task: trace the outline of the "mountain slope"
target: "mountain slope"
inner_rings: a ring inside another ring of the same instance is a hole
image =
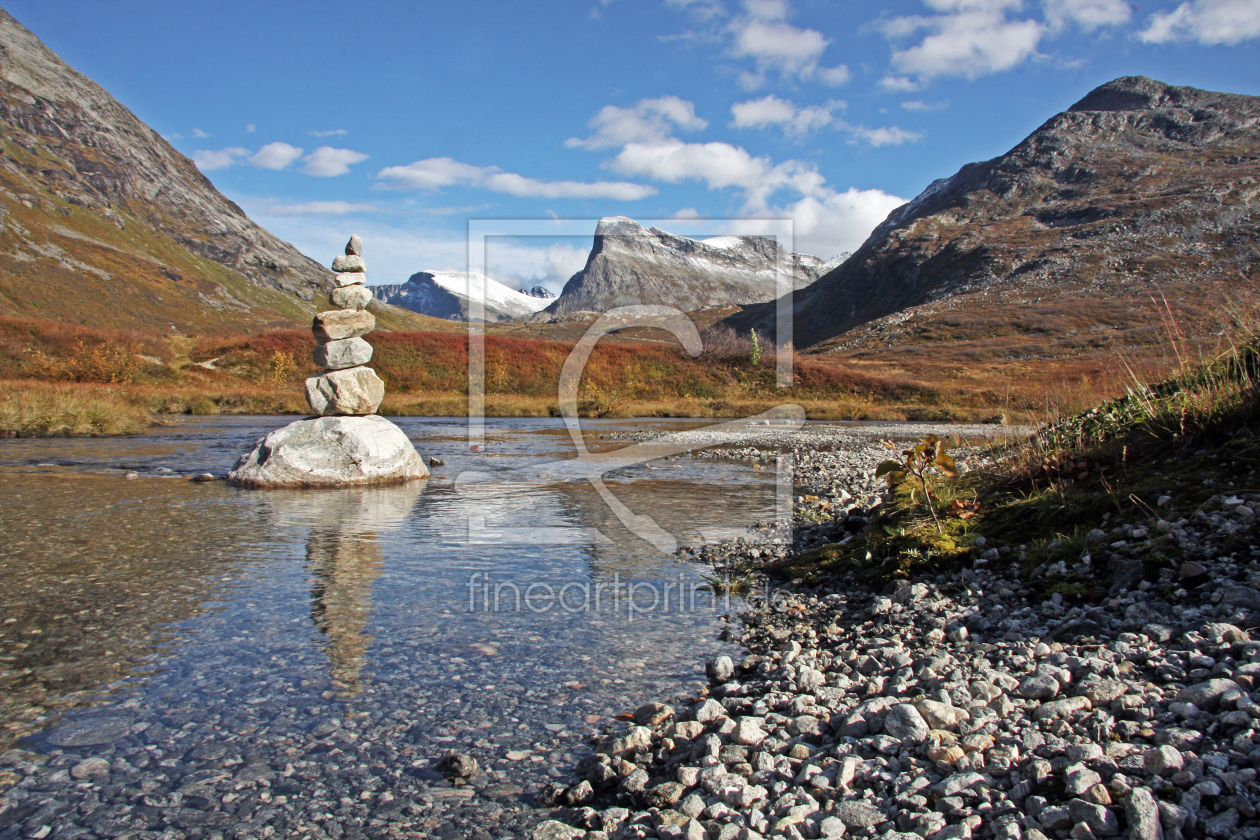
[[[193,164],[99,86],[67,65],[13,18],[0,9],[0,255],[0,313],[79,321],[95,320],[118,326],[209,332],[237,331],[302,319],[324,302],[317,296],[331,281],[331,273],[248,219],[238,206],[222,196]]]
[[[1260,206],[1260,98],[1171,86],[1145,77],[1124,77],[1099,87],[1063,113],[1055,115],[1010,152],[992,160],[967,165],[952,177],[936,181],[914,200],[894,211],[849,260],[794,296],[797,346],[868,348],[920,341],[950,341],[1002,329],[1012,318],[1034,343],[1068,333],[1105,337],[1151,331],[1152,297],[1162,295],[1192,318],[1202,315],[1230,294],[1256,288]],[[768,308],[737,317],[767,322]],[[957,329],[935,329],[946,312]]]
[[[526,317],[544,308],[550,299],[518,291],[489,278],[466,272],[437,272],[423,271],[412,275],[406,283],[369,286],[378,301],[434,317],[455,320],[468,320],[472,302],[479,294],[483,304],[483,320],[490,322]],[[535,287],[544,294],[545,290]]]
[[[779,250],[776,241],[766,237],[724,236],[703,242],[643,227],[627,217],[610,217],[599,220],[587,265],[567,282],[560,296],[544,310],[550,315],[564,315],[583,310],[602,311],[629,304],[664,304],[687,312],[725,304],[746,304],[774,299],[780,292],[776,282]],[[791,253],[784,257],[785,283],[798,289],[815,280],[825,269],[826,264],[814,256]]]

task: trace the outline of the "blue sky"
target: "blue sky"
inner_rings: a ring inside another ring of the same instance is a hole
[[[363,235],[371,282],[400,282],[416,270],[464,269],[467,219],[592,218],[609,215],[677,220],[676,232],[687,233],[687,219],[792,218],[797,249],[826,258],[856,247],[891,209],[966,163],[998,155],[1099,84],[1121,75],[1148,75],[1170,83],[1260,95],[1260,0],[918,0],[877,4],[844,0],[576,0],[572,2],[358,2],[9,0],[4,7],[72,65],[98,82],[199,165],[216,186],[260,223],[322,263],[329,263],[352,231]],[[588,237],[507,241],[491,260],[508,282],[543,283],[556,290],[585,259]],[[731,231],[756,231],[756,223],[731,221]]]

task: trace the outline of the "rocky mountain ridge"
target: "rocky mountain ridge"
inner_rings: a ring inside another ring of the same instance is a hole
[[[317,306],[317,293],[330,287],[332,273],[251,221],[238,206],[220,194],[192,163],[97,84],[71,68],[11,16],[0,9],[0,249],[9,255],[0,271],[0,313],[77,320],[106,306],[119,314],[114,325],[136,327],[176,325],[194,331],[252,328],[307,317]],[[33,282],[48,290],[37,302],[28,290]]]
[[[491,322],[527,317],[544,308],[554,296],[538,285],[528,293],[516,290],[494,280],[474,273],[421,271],[414,274],[403,284],[384,284],[369,287],[378,301],[433,317],[463,321],[469,320],[473,302],[480,294],[483,310],[482,321]]]
[[[1108,332],[1139,329],[1154,317],[1150,301],[1163,295],[1174,308],[1209,310],[1204,301],[1256,287],[1255,267],[1260,247],[1255,215],[1260,198],[1260,98],[1177,87],[1143,77],[1124,77],[1098,87],[1066,111],[1054,116],[1004,156],[962,167],[954,176],[933,182],[920,196],[892,212],[850,259],[793,296],[797,346],[878,345],[873,329],[898,332],[902,342],[922,339],[929,310],[949,310],[966,322],[994,306],[1051,305],[1045,316],[1026,328],[1031,337],[1069,330]],[[739,315],[736,320],[769,323],[769,307]],[[1070,320],[1055,307],[1071,306]],[[909,320],[920,327],[900,327]]]
[[[783,287],[779,281],[780,261],[784,276],[781,283],[793,289],[803,288],[824,273],[831,265],[816,257],[791,252],[782,256],[774,238],[754,236],[726,236],[705,240],[696,240],[641,226],[628,217],[606,217],[599,221],[586,266],[570,278],[559,297],[544,310],[547,316],[562,316],[581,311],[604,311],[621,305],[656,304],[672,306],[686,312],[727,304],[743,305],[776,299]]]

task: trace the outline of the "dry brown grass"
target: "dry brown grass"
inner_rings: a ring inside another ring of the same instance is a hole
[[[117,388],[96,386],[40,383],[28,381],[0,381],[0,436],[15,437],[124,435],[137,433],[154,424],[154,416],[131,395]]]

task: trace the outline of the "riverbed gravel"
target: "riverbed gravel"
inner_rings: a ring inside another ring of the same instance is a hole
[[[1180,510],[1171,495],[1150,517],[1094,530],[1076,566],[1034,572],[1087,572],[1109,582],[1108,598],[1098,605],[1072,605],[1057,594],[1042,601],[1012,569],[1025,546],[989,542],[977,548],[970,567],[957,574],[920,576],[873,590],[851,575],[814,588],[793,582],[763,593],[743,615],[742,655],[708,662],[709,687],[693,701],[673,706],[646,703],[619,729],[610,730],[576,766],[573,781],[546,785],[538,798],[557,809],[532,832],[537,840],[632,838],[720,840],[875,837],[903,840],[1158,838],[1260,838],[1260,640],[1251,639],[1260,618],[1260,542],[1254,537],[1260,493],[1219,494],[1194,510]],[[756,563],[860,531],[881,499],[872,468],[888,452],[873,439],[888,436],[886,427],[872,435],[807,430],[710,452],[767,464],[791,455],[797,466],[793,524],[764,522],[759,537],[692,553],[718,570]],[[1174,558],[1149,576],[1146,559]],[[818,443],[846,436],[843,451]],[[833,511],[830,522],[817,523],[819,509]],[[983,459],[983,450],[966,450],[963,458]]]

